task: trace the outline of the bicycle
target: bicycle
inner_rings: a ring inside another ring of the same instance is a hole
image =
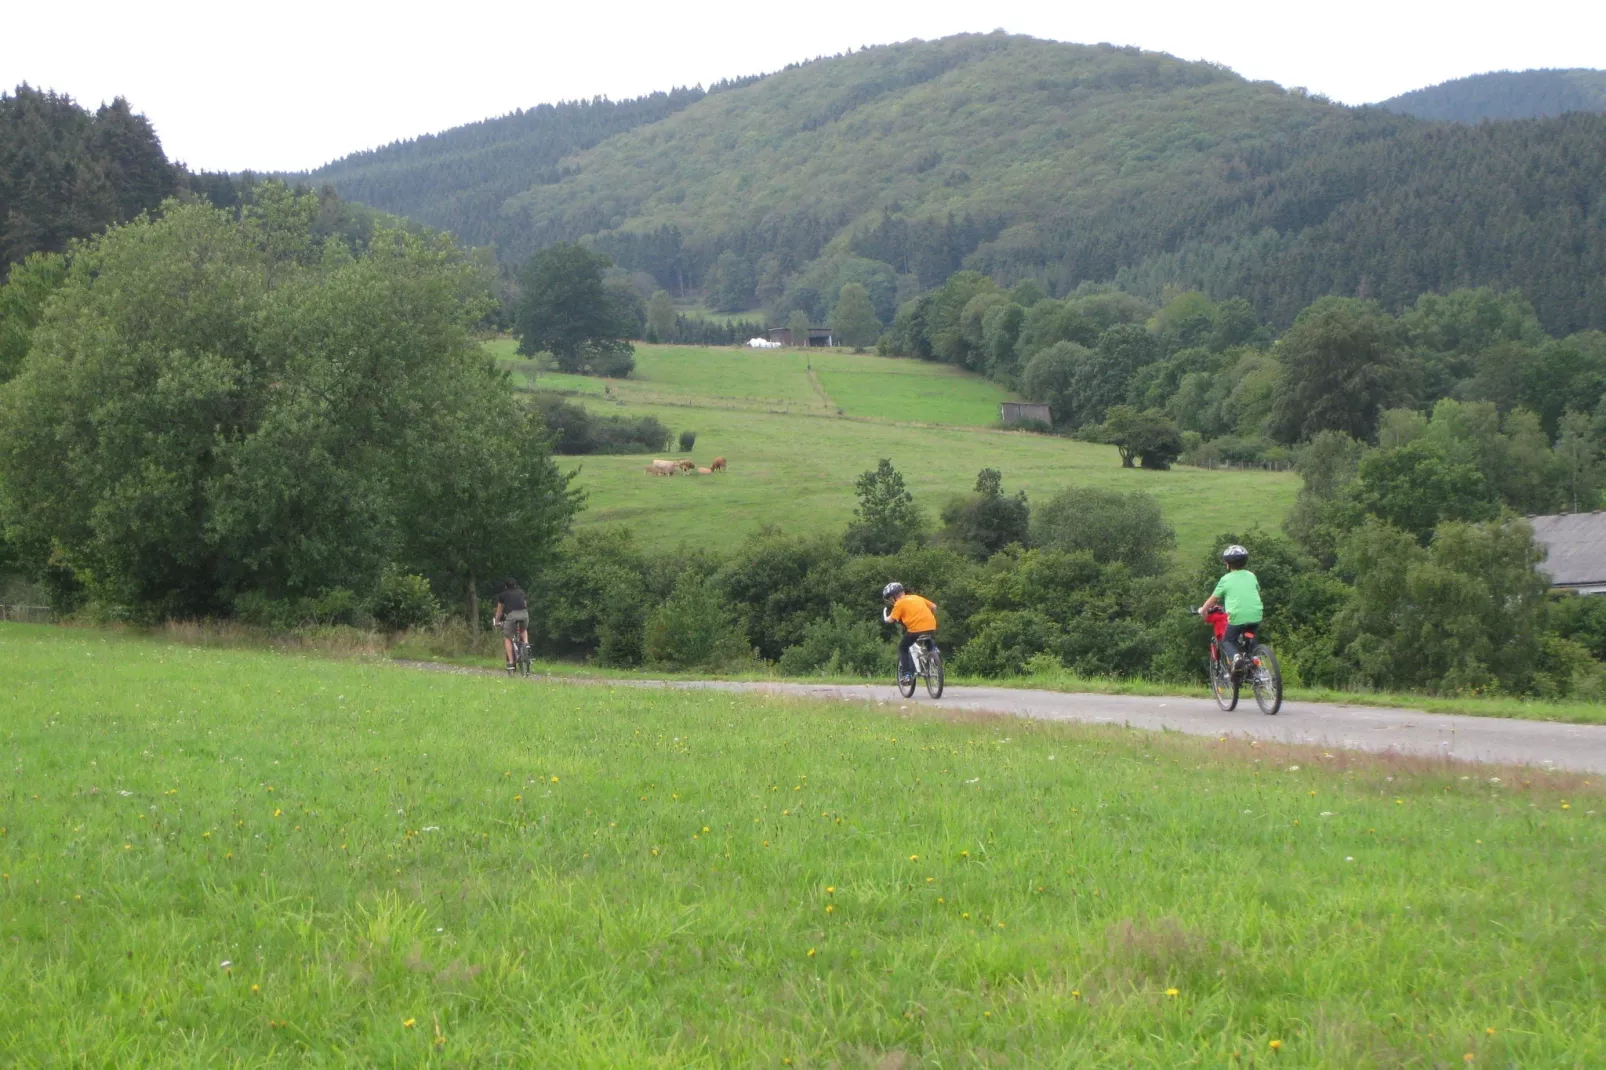
[[[916,677],[923,679],[930,698],[938,699],[942,696],[944,688],[942,657],[932,637],[927,635],[916,639],[910,650],[910,654],[914,663],[915,673],[905,682],[899,665],[896,680],[897,691],[905,698],[913,697]]]
[[[1254,631],[1243,632],[1243,642],[1250,648],[1248,657],[1240,664],[1235,664],[1238,650],[1229,650],[1224,641],[1229,619],[1226,612],[1218,607],[1205,615],[1206,622],[1212,625],[1213,633],[1207,670],[1212,694],[1222,711],[1232,712],[1238,704],[1242,684],[1248,680],[1260,711],[1267,715],[1277,715],[1283,702],[1283,683],[1275,653],[1269,645],[1257,642]]]
[[[532,674],[531,661],[532,657],[531,648],[528,638],[527,626],[524,621],[519,621],[515,636],[511,640],[514,662],[505,668],[509,676],[518,675],[528,676]]]

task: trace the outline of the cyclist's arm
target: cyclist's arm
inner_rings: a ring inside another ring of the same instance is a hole
[[[493,624],[499,623],[503,614],[503,603],[498,598],[493,614]]]
[[[1201,615],[1206,614],[1221,604],[1219,597],[1213,593],[1200,608],[1199,611]]]

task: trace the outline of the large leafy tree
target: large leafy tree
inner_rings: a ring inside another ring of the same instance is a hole
[[[1302,311],[1280,341],[1277,351],[1284,366],[1284,377],[1274,402],[1270,429],[1281,442],[1292,443],[1305,440],[1323,430],[1336,430],[1364,440],[1373,437],[1380,411],[1403,397],[1396,325],[1375,302],[1333,297],[1321,299]]]
[[[851,554],[880,555],[891,554],[919,541],[923,530],[923,519],[900,473],[894,468],[890,459],[882,458],[876,469],[864,472],[856,482],[857,506],[854,519],[843,535],[844,546]]]
[[[55,569],[87,596],[146,615],[221,612],[246,590],[276,596],[312,594],[333,587],[366,588],[393,564],[456,583],[497,561],[525,568],[545,554],[576,504],[546,453],[545,437],[512,406],[508,384],[475,344],[471,330],[489,302],[477,269],[446,239],[381,230],[358,257],[342,243],[293,240],[310,218],[297,196],[286,195],[241,218],[199,206],[167,205],[162,218],[121,227],[73,253],[68,273],[36,326],[19,374],[0,390],[0,521],[23,563],[38,575]]]
[[[867,289],[858,283],[849,283],[842,286],[838,299],[830,317],[830,324],[835,342],[839,345],[860,347],[874,344],[881,333],[881,324],[877,318]]]
[[[532,356],[544,352],[551,353],[559,368],[566,372],[622,377],[634,369],[633,348],[628,339],[633,326],[604,284],[604,270],[612,265],[610,258],[576,244],[557,243],[532,256],[521,273],[521,293],[515,312],[514,332],[519,340],[518,352]]]

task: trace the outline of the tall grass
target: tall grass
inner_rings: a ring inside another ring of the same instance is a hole
[[[257,651],[185,647],[81,630],[0,627],[8,695],[0,710],[7,765],[0,803],[0,993],[6,1061],[14,1065],[181,1065],[856,1066],[1464,1065],[1589,1066],[1606,1062],[1606,888],[1606,804],[1598,781],[1009,720],[912,718],[896,707],[826,706],[717,694],[529,683]]]

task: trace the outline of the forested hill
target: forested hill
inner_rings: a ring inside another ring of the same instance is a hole
[[[710,92],[699,88],[681,88],[621,102],[600,99],[544,105],[344,157],[304,176],[313,182],[334,184],[344,197],[400,213],[430,225],[452,231],[473,245],[498,244],[502,204],[511,196],[534,185],[557,181],[564,173],[556,166],[566,157],[618,134],[665,118],[704,98]],[[750,83],[749,79],[715,85],[712,93]]]
[[[978,268],[1006,283],[1032,276],[1057,294],[1085,282],[1112,282],[1155,298],[1170,284],[1251,298],[1264,318],[1280,324],[1321,294],[1365,294],[1398,308],[1428,290],[1474,285],[1520,289],[1558,333],[1606,323],[1606,118],[1589,115],[1480,127],[1433,124],[1375,109],[1348,109],[1267,83],[1251,83],[1220,67],[1127,48],[1069,45],[995,33],[879,47],[801,65],[689,104],[572,154],[533,167],[485,149],[439,153],[430,167],[390,171],[391,187],[361,190],[380,164],[324,174],[345,195],[453,227],[472,241],[494,240],[507,259],[520,259],[549,242],[590,237],[625,268],[647,272],[671,292],[706,291],[719,307],[823,312],[850,256],[857,276],[883,273],[882,319],[890,296],[936,285],[961,267]]]
[[[1554,117],[1573,112],[1606,113],[1606,71],[1591,69],[1538,69],[1517,72],[1501,71],[1465,77],[1406,93],[1377,104],[1380,108],[1425,119],[1471,123],[1487,120],[1506,120]]]

